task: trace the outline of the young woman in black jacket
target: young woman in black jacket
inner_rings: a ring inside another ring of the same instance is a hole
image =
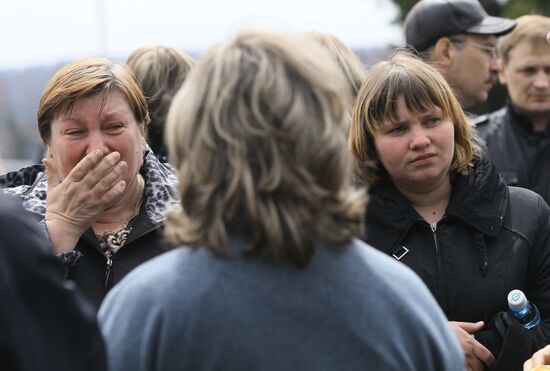
[[[405,52],[398,52],[388,60],[373,67],[362,87],[354,107],[349,145],[356,159],[356,175],[369,186],[370,201],[366,213],[366,241],[413,269],[424,281],[447,316],[464,350],[469,370],[481,370],[490,366],[514,369],[513,362],[519,368],[532,352],[543,344],[550,333],[550,209],[539,195],[526,189],[507,187],[490,162],[482,154],[476,143],[472,130],[450,87],[436,70]],[[513,324],[503,313],[507,310],[506,295],[513,289],[521,289],[539,309],[542,317],[542,326],[534,333]],[[510,326],[505,332],[503,323]],[[520,353],[519,344],[524,348]],[[514,355],[515,361],[508,357]]]

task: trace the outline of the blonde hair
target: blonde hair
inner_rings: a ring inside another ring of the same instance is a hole
[[[125,66],[103,58],[86,58],[71,63],[58,70],[49,82],[40,99],[37,115],[38,129],[44,144],[49,141],[51,134],[51,122],[57,118],[69,114],[77,101],[100,93],[104,93],[115,89],[120,92],[127,101],[138,124],[149,124],[149,117],[146,102],[142,92],[132,72]]]
[[[240,35],[232,41],[217,47],[207,54],[191,73],[183,87],[174,99],[168,118],[166,137],[171,161],[180,172],[179,188],[183,212],[168,216],[165,233],[172,242],[196,246],[202,244],[219,254],[228,255],[228,238],[243,236],[247,242],[246,255],[266,256],[277,261],[289,260],[299,265],[306,265],[318,242],[334,247],[346,245],[352,237],[361,235],[365,200],[363,194],[350,187],[352,160],[346,148],[346,114],[347,108],[345,78],[325,50],[304,36],[261,32],[248,32]]]
[[[307,34],[327,49],[341,68],[349,84],[351,95],[354,101],[366,76],[366,71],[363,65],[357,55],[338,38],[332,34],[315,31],[312,31]]]
[[[401,50],[394,53],[388,60],[376,64],[370,71],[360,91],[353,110],[351,127],[348,145],[351,152],[355,157],[356,175],[366,183],[372,185],[389,180],[388,176],[379,159],[374,142],[374,137],[385,120],[397,121],[397,108],[398,100],[402,95],[407,106],[411,110],[423,112],[434,106],[440,108],[444,116],[450,119],[454,125],[455,147],[450,172],[464,173],[467,167],[479,153],[479,149],[476,143],[473,130],[450,87],[441,74],[433,67],[408,52]]]
[[[540,45],[548,48],[546,37],[550,30],[550,18],[539,15],[525,15],[516,19],[517,25],[511,32],[499,38],[498,45],[499,53],[504,64],[508,64],[510,50],[520,43],[526,41],[534,45]]]
[[[126,63],[136,76],[146,98],[147,103],[152,126],[164,128],[166,118],[171,101],[181,86],[191,69],[195,64],[192,57],[176,49],[163,46],[153,45],[142,47],[133,51],[127,59]]]

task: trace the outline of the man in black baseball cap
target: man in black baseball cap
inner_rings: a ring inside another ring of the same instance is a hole
[[[405,31],[406,43],[417,50],[426,61],[434,65],[439,69],[451,86],[463,108],[467,108],[478,102],[485,101],[491,88],[496,80],[499,64],[496,49],[497,37],[509,32],[515,27],[516,22],[512,20],[498,17],[489,16],[477,0],[421,0],[411,9],[405,20]]]

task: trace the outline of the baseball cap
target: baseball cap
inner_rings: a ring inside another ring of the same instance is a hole
[[[477,0],[421,0],[413,7],[407,15],[404,23],[406,43],[419,51],[423,51],[432,45],[441,37],[450,36],[460,33],[501,36],[509,32],[517,25],[514,20],[504,18],[489,16]]]

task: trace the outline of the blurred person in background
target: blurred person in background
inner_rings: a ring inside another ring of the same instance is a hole
[[[96,312],[72,283],[64,280],[62,264],[52,253],[49,242],[28,211],[23,208],[19,199],[0,193],[0,274],[0,296],[2,300],[0,307],[0,363],[2,370],[35,371],[65,370],[80,371],[106,371],[106,361],[104,344],[96,320]]]
[[[366,70],[358,56],[337,37],[331,34],[317,31],[307,32],[307,34],[327,49],[341,68],[349,84],[351,93],[351,103],[352,105],[362,84],[366,76]]]
[[[417,276],[355,238],[361,235],[365,196],[351,186],[352,162],[346,147],[349,104],[347,79],[326,50],[305,35],[248,32],[213,49],[198,63],[173,101],[168,120],[166,137],[171,161],[178,168],[182,211],[168,218],[165,233],[181,247],[136,269],[108,295],[98,315],[107,345],[111,370],[365,370],[464,370],[463,357],[441,311]]]
[[[475,121],[479,136],[484,140],[489,156],[496,166],[500,174],[508,184],[528,188],[540,194],[549,203],[550,201],[550,49],[545,38],[550,30],[550,18],[539,15],[528,15],[517,18],[517,27],[510,33],[502,37],[499,42],[499,51],[503,62],[499,75],[501,83],[507,86],[509,100],[504,107],[490,114],[478,117]]]
[[[164,128],[170,103],[195,63],[190,56],[174,48],[154,45],[140,48],[132,52],[128,58],[126,63],[135,74],[145,96],[151,121],[147,128],[147,140],[154,153],[161,162],[167,162],[167,155],[164,143]]]
[[[434,66],[440,71],[451,87],[462,107],[466,110],[477,103],[486,101],[490,90],[496,81],[499,66],[499,62],[496,48],[497,38],[511,31],[516,24],[513,20],[489,16],[477,0],[420,0],[412,8],[405,18],[404,26],[406,43],[415,49],[426,62]]]
[[[159,162],[145,142],[145,130],[149,120],[146,102],[139,86],[128,67],[100,58],[88,58],[71,63],[61,68],[49,82],[40,100],[37,116],[39,132],[48,152],[43,165],[38,165],[0,176],[0,185],[5,192],[21,196],[24,207],[44,223],[55,251],[65,262],[67,277],[76,282],[84,294],[98,307],[106,293],[134,267],[164,251],[165,242],[159,232],[163,226],[165,209],[176,203],[173,185],[176,181],[172,167]]]
[[[539,195],[526,189],[506,186],[489,159],[482,155],[474,136],[474,131],[447,82],[436,69],[407,53],[400,52],[371,68],[354,107],[349,143],[351,151],[356,158],[356,173],[369,187],[370,198],[366,213],[366,242],[409,267],[422,278],[445,313],[462,346],[469,370],[517,370],[534,351],[547,343],[550,330],[550,209]],[[521,289],[539,309],[542,320],[539,328],[529,331],[523,328],[507,312],[507,295],[513,289]]]

